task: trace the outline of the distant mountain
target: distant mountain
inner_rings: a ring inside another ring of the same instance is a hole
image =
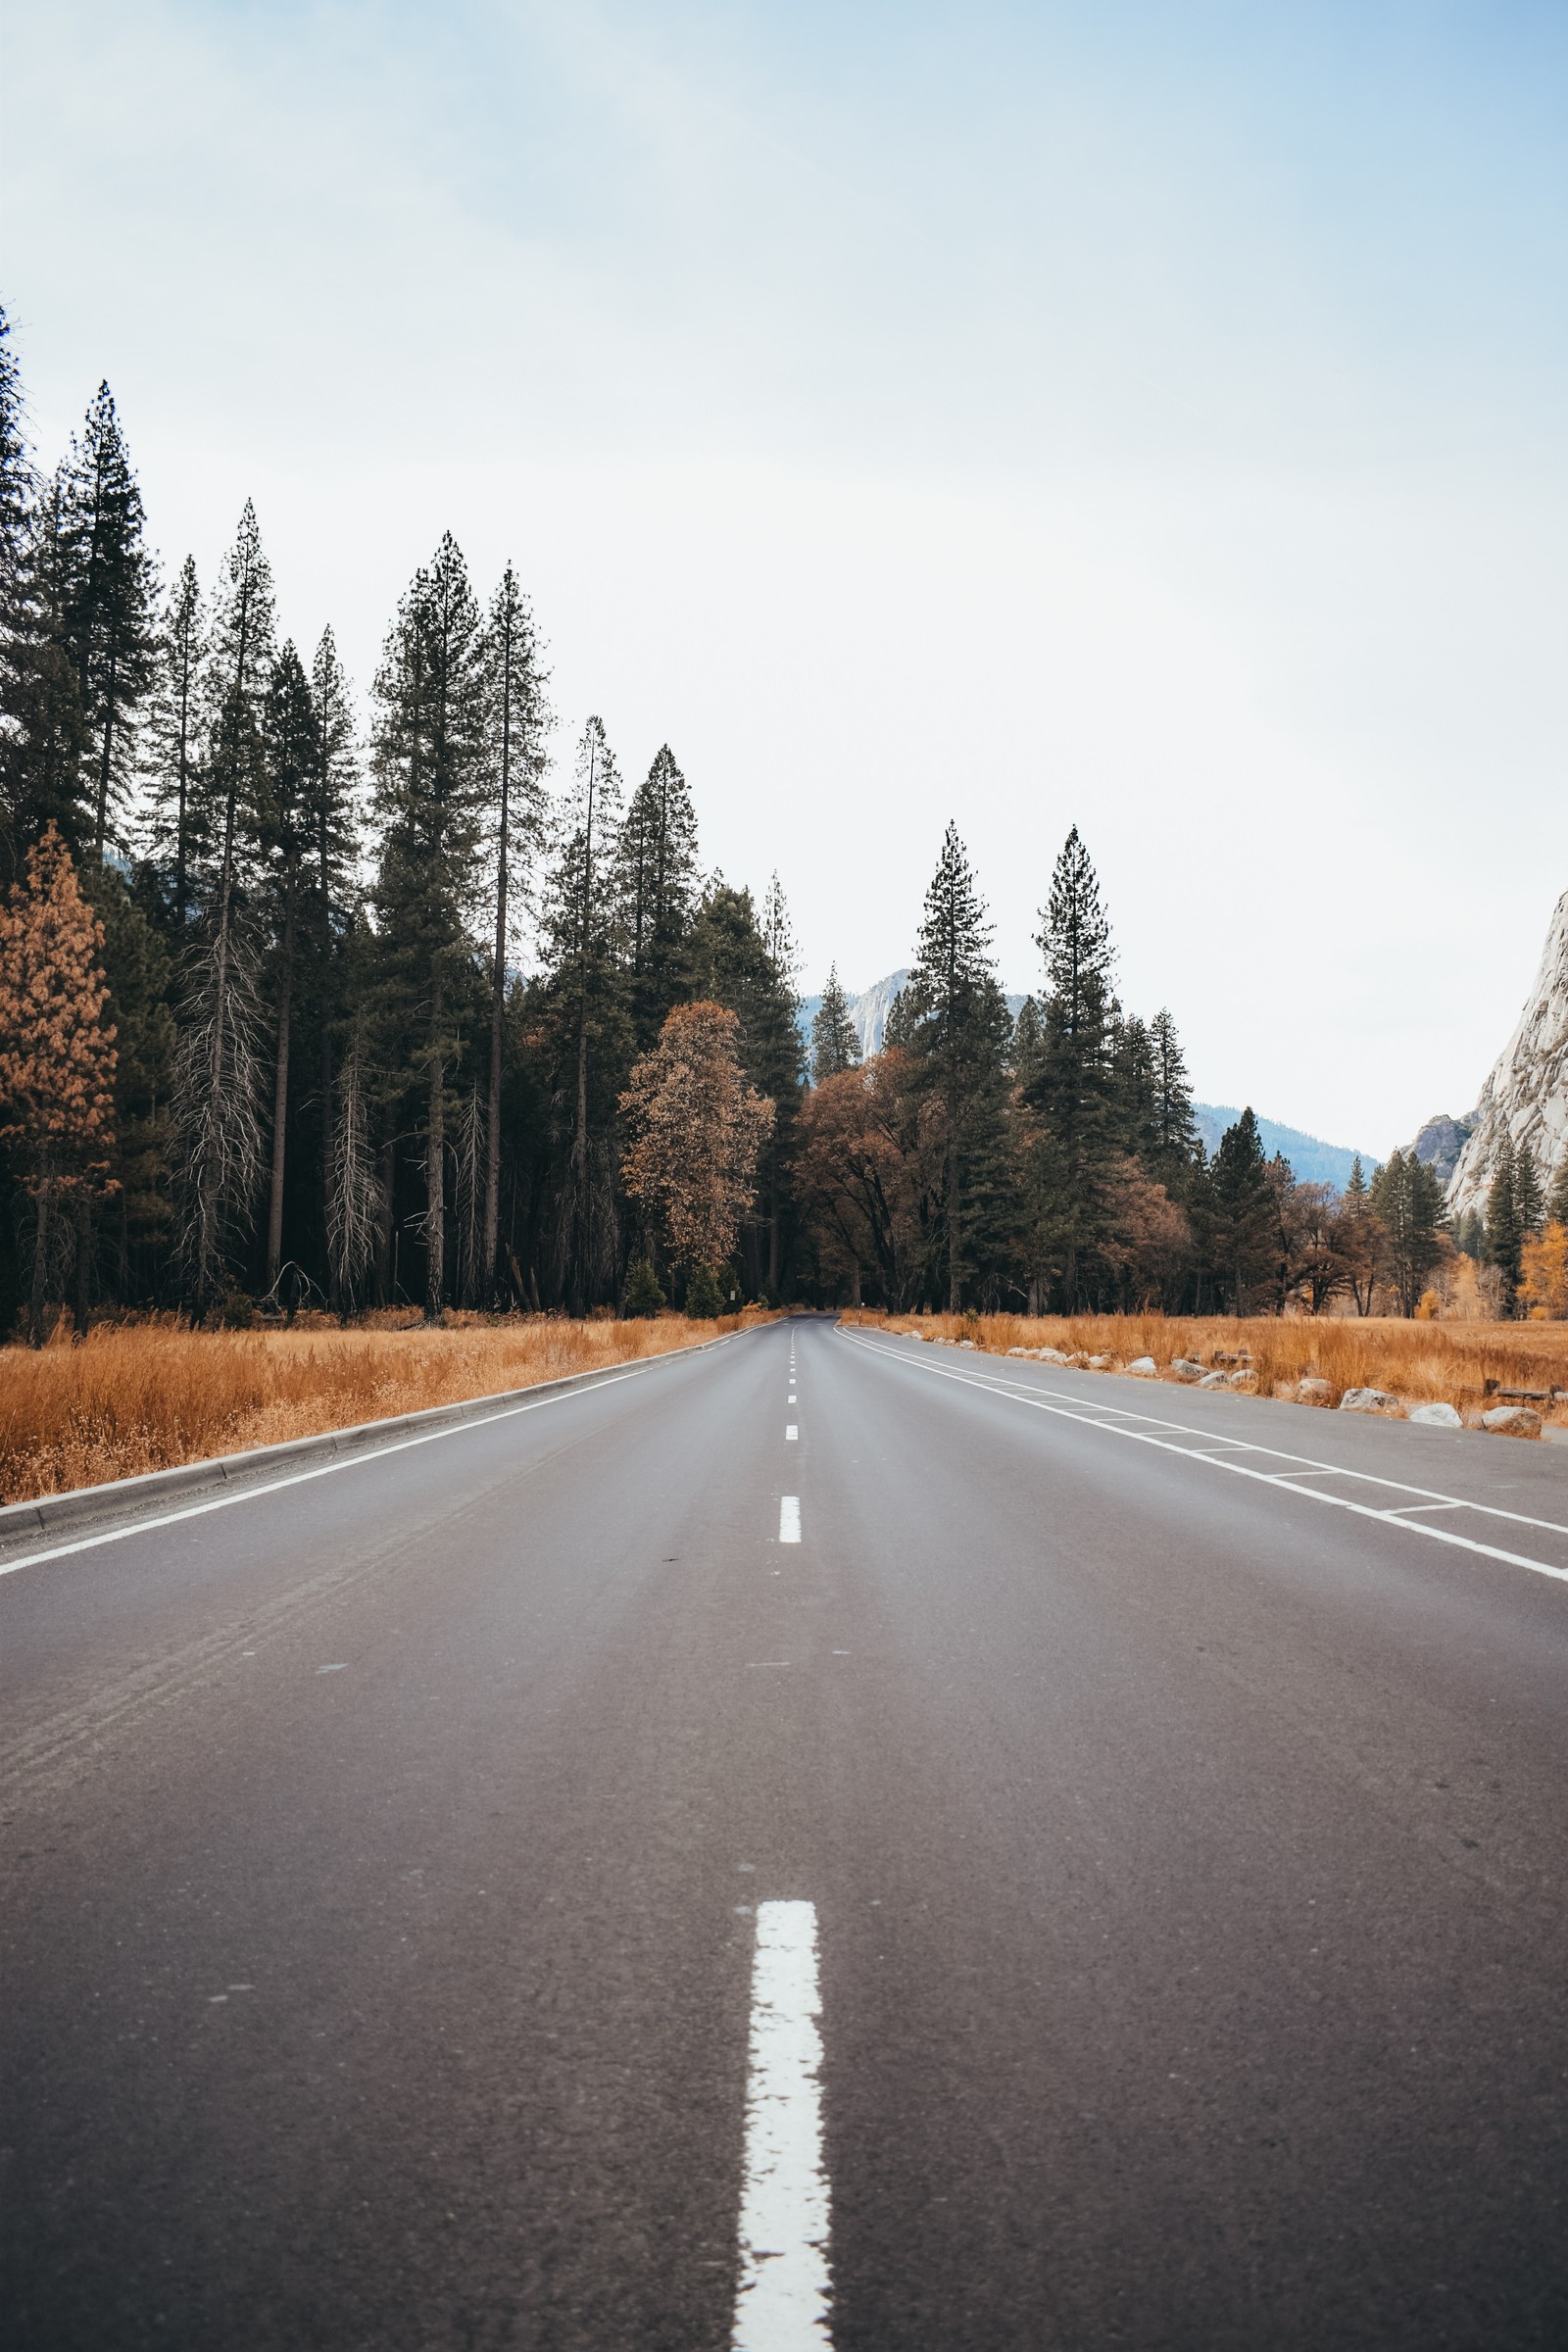
[[[1349,1177],[1353,1160],[1359,1155],[1369,1178],[1375,1163],[1375,1155],[1329,1144],[1316,1137],[1254,1113],[1260,1140],[1266,1155],[1282,1152],[1298,1181],[1330,1184],[1342,1192]],[[1194,1102],[1195,1119],[1206,1150],[1212,1154],[1226,1129],[1242,1116],[1238,1107]]]
[[[862,1056],[879,1052],[883,1044],[887,1019],[894,1001],[910,976],[906,967],[888,975],[849,1001],[850,1016],[858,1036]],[[808,1052],[811,1023],[822,1002],[819,994],[800,1000],[800,1026]],[[1015,1019],[1024,1000],[1022,995],[1008,995],[1006,1001],[1010,1015]]]

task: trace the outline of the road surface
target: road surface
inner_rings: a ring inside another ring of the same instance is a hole
[[[459,1431],[0,1574],[4,2342],[36,2347],[582,2352],[1098,2352],[1098,2347],[1559,2347],[1568,2342],[1568,1452],[1027,1365],[797,1320]]]

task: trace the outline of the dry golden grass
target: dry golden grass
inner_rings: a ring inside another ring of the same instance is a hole
[[[1568,1323],[1446,1323],[1348,1317],[1167,1318],[1158,1314],[1026,1318],[1012,1315],[911,1317],[850,1310],[843,1319],[954,1339],[971,1338],[982,1349],[1004,1354],[1011,1348],[1054,1347],[1069,1352],[1108,1355],[1117,1368],[1147,1353],[1165,1376],[1173,1358],[1184,1357],[1212,1365],[1219,1354],[1235,1358],[1247,1350],[1259,1394],[1268,1396],[1310,1375],[1328,1380],[1333,1407],[1349,1387],[1379,1387],[1410,1404],[1446,1400],[1471,1420],[1498,1399],[1485,1391],[1488,1379],[1509,1388],[1568,1388]],[[1559,1423],[1568,1417],[1559,1405],[1548,1416]]]
[[[651,1356],[767,1318],[757,1311],[701,1323],[668,1314],[650,1321],[533,1319],[496,1325],[471,1318],[453,1329],[318,1327],[293,1331],[198,1333],[162,1324],[99,1326],[78,1347],[61,1339],[37,1352],[22,1347],[0,1348],[0,1503],[21,1500]]]

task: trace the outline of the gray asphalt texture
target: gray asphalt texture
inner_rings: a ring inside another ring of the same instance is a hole
[[[1092,2352],[1098,2348],[1568,2345],[1568,1899],[1564,1890],[1568,1586],[1090,1425],[1118,1407],[1222,1444],[1240,1438],[1568,1525],[1568,1452],[944,1351],[797,1320],[552,1404],[0,1579],[2,2334],[7,2346],[722,2351],[732,2322],[753,1920],[760,1899],[807,1896],[818,1909],[837,2352]],[[1505,1544],[1568,1565],[1565,1539],[1514,1526]],[[777,1544],[779,1494],[802,1497],[802,1544]],[[785,1405],[792,1332],[800,1404]]]

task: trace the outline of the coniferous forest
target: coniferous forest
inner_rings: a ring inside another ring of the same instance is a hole
[[[519,577],[475,582],[450,534],[415,571],[387,626],[374,677],[349,679],[330,632],[297,646],[249,503],[226,549],[163,566],[154,555],[130,451],[107,383],[51,472],[28,446],[20,370],[0,324],[0,1328],[30,1334],[150,1308],[230,1323],[308,1308],[653,1310],[665,1299],[710,1313],[735,1298],[943,1307],[1249,1309],[1415,1303],[1447,1244],[1432,1174],[1404,1153],[1340,1198],[1264,1156],[1250,1110],[1204,1155],[1175,1023],[1119,1004],[1112,936],[1088,850],[1074,829],[1042,886],[1039,987],[1012,1018],[993,962],[984,898],[951,826],[918,919],[914,967],[876,1054],[864,1062],[836,973],[804,1039],[789,918],[776,875],[760,895],[704,867],[692,793],[669,745],[628,776],[597,716],[564,741],[551,708],[548,652]]]

